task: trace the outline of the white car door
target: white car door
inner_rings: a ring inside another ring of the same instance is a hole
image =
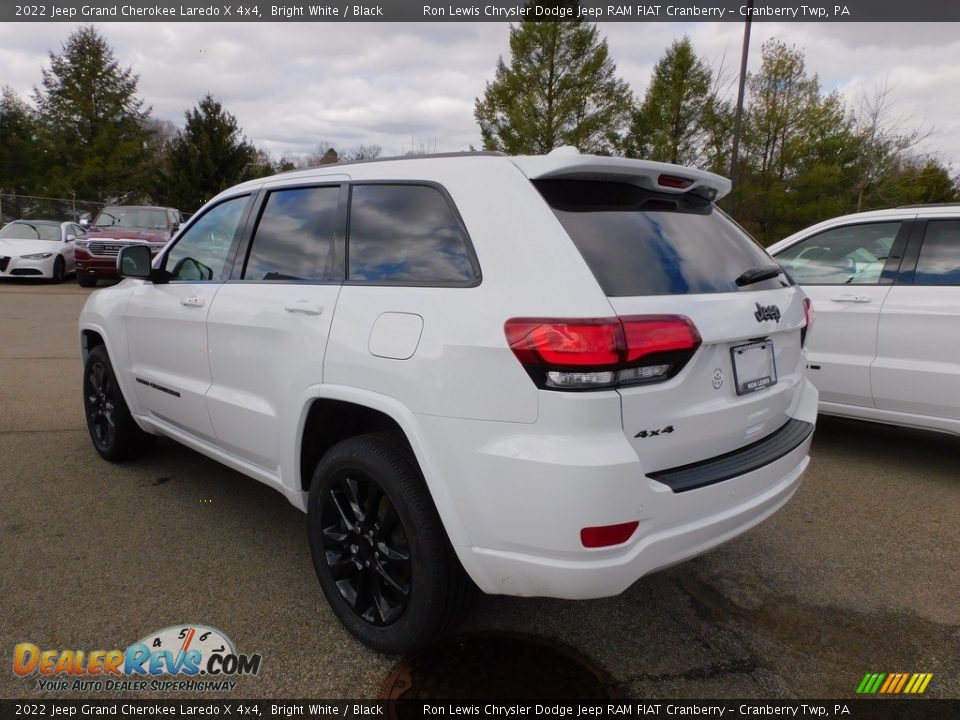
[[[225,200],[206,210],[164,255],[162,267],[170,273],[169,281],[160,284],[141,280],[131,294],[126,313],[131,378],[128,386],[133,389],[140,409],[159,420],[209,441],[215,438],[204,398],[211,383],[206,319],[235,249],[249,197],[245,195]]]
[[[884,410],[956,420],[960,418],[960,218],[933,218],[918,221],[911,247],[904,259],[899,279],[889,292],[880,317],[877,357],[872,369],[872,384],[877,407]]]
[[[905,242],[910,223],[903,220],[856,222],[827,229],[800,240],[777,252],[775,257],[811,299],[817,319],[807,343],[808,353],[807,375],[819,390],[821,403],[835,403],[874,408],[870,369],[877,352],[877,336],[881,309],[890,290],[892,278],[883,268],[891,266],[891,258]]]
[[[343,279],[346,187],[337,183],[266,190],[262,193],[259,216],[248,247],[242,249],[234,270],[235,280],[223,286],[213,303],[207,320],[212,382],[207,395],[207,406],[219,446],[274,475],[279,475],[281,457],[291,457],[300,414],[297,403],[306,388],[323,382],[323,361],[332,319]]]

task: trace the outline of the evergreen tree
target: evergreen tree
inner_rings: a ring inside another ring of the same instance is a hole
[[[629,118],[632,96],[629,85],[615,76],[615,63],[610,59],[606,39],[601,39],[597,25],[581,21],[547,22],[524,20],[518,26],[510,25],[510,65],[498,59],[494,82],[487,83],[483,97],[476,100],[475,117],[480,127],[485,149],[505,151],[510,154],[545,154],[562,145],[576,146],[583,153],[610,154],[619,149]],[[577,9],[577,2],[554,1],[540,4]]]
[[[637,157],[681,164],[696,164],[704,157],[703,146],[707,136],[706,113],[709,106],[714,112],[717,108],[711,97],[711,72],[705,63],[697,57],[689,38],[685,37],[671,45],[656,65],[642,104],[634,114],[630,135],[631,154]]]
[[[18,198],[14,198],[11,194],[39,194],[41,178],[38,171],[42,167],[40,150],[37,144],[37,134],[38,130],[34,113],[12,88],[4,87],[0,93],[0,192],[11,195],[2,199],[3,217],[0,217],[0,223],[4,222],[4,218],[16,218],[25,215],[26,205]]]
[[[256,149],[244,137],[235,117],[210,95],[203,97],[195,108],[187,111],[185,128],[171,144],[165,182],[164,202],[187,212],[194,212],[205,202],[221,191],[243,180],[258,176],[258,157]]]
[[[146,124],[150,110],[137,95],[138,76],[129,69],[121,68],[105,38],[92,26],[84,26],[70,34],[60,54],[49,53],[50,69],[42,69],[42,85],[34,90],[34,98],[42,131],[40,140],[47,152],[46,166],[50,169],[46,192],[65,197],[74,191],[80,198],[127,201],[142,195],[149,134]]]

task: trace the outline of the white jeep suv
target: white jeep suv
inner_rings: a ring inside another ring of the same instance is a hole
[[[124,247],[117,261],[124,283],[91,294],[80,319],[86,416],[94,447],[108,461],[131,459],[149,450],[158,434],[173,439],[275,488],[308,515],[310,547],[320,584],[336,615],[359,640],[386,653],[412,651],[459,619],[476,584],[485,593],[594,599],[620,593],[643,575],[698,555],[761,522],[790,500],[808,463],[818,393],[803,376],[803,345],[811,318],[804,297],[766,253],[712,203],[730,189],[725,178],[669,164],[580,155],[568,150],[535,157],[471,154],[355,163],[284,174],[239,185],[210,200],[152,262],[148,247]]]

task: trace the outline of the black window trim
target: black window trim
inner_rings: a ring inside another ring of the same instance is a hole
[[[346,270],[346,223],[348,190],[346,181],[342,179],[326,180],[316,180],[259,188],[250,210],[248,221],[233,259],[227,283],[275,285],[287,284],[302,285],[342,285]],[[337,210],[334,249],[338,262],[333,278],[329,280],[306,279],[302,280],[289,279],[257,280],[243,278],[256,232],[270,195],[274,192],[299,189],[317,188],[318,187],[340,187]]]
[[[891,285],[899,282],[898,273],[902,274],[902,264],[915,222],[914,217],[904,218],[874,219],[864,222],[853,222],[836,225],[805,237],[783,249],[773,257],[782,266],[778,258],[781,253],[802,243],[806,242],[826,233],[841,229],[868,225],[885,224],[896,222],[900,222],[901,226],[898,231],[877,281],[873,283],[864,283],[850,284],[849,287],[865,287]],[[844,287],[845,283],[802,282],[797,284],[801,286],[832,287]],[[789,275],[789,270],[785,268],[785,272]]]
[[[897,281],[898,285],[922,287],[937,287],[958,288],[960,285],[945,283],[929,283],[915,284],[915,276],[919,259],[927,235],[927,231],[931,222],[944,221],[960,222],[960,216],[946,216],[918,217],[915,222],[914,231],[911,235],[909,244],[900,267],[900,273]]]
[[[477,288],[482,282],[482,270],[470,235],[455,203],[446,188],[438,182],[426,180],[394,179],[374,179],[372,180],[352,180],[346,183],[349,187],[346,242],[343,285],[349,286],[421,287],[426,288]],[[350,279],[350,216],[352,212],[352,191],[354,186],[366,186],[368,185],[391,186],[419,186],[428,187],[438,191],[450,210],[459,227],[474,276],[468,280],[458,281],[371,281]]]
[[[224,197],[215,203],[204,206],[202,210],[195,213],[191,216],[189,223],[178,231],[173,241],[163,250],[162,258],[156,267],[165,270],[168,257],[172,251],[190,231],[192,227],[214,209],[225,203],[241,198],[246,198],[247,202],[243,210],[229,250],[219,277],[208,280],[183,280],[170,278],[165,282],[181,284],[205,284],[224,283],[230,277],[241,238],[246,234],[252,208],[256,203],[258,189]]]

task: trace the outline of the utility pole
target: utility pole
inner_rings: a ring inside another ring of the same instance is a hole
[[[745,23],[743,39],[739,82],[733,134],[730,175],[732,186],[730,198],[730,209],[732,215],[736,210],[736,195],[739,180],[738,173],[739,149],[744,98],[749,47],[754,0],[748,0],[747,6],[748,12]]]

